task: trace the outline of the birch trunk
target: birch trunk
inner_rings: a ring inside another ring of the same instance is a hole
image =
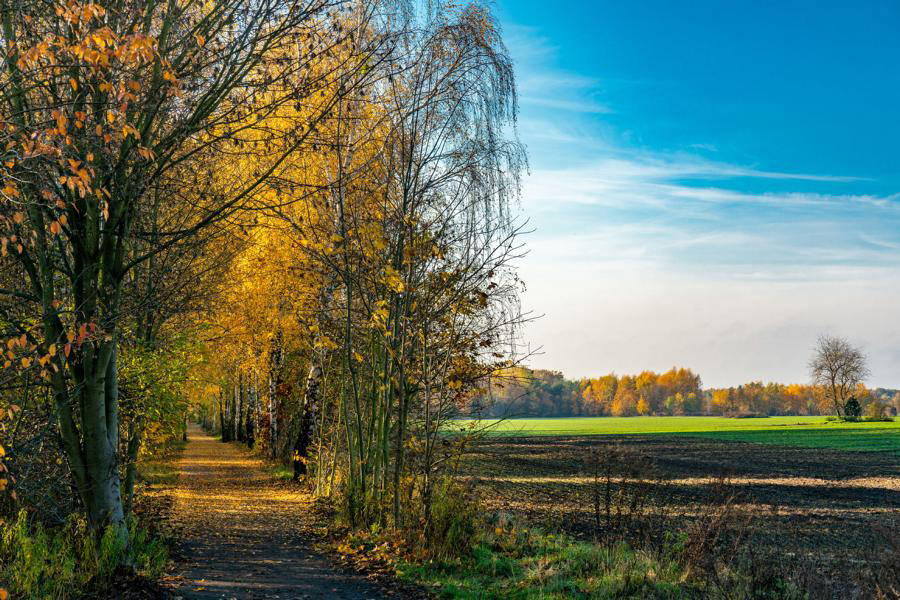
[[[308,452],[311,441],[312,428],[319,410],[321,382],[323,374],[323,370],[320,365],[313,363],[310,367],[305,388],[303,411],[298,436],[293,449],[293,479],[297,480],[307,473],[307,466]]]
[[[250,380],[248,375],[247,384],[247,393],[248,403],[245,421],[246,443],[249,449],[253,447],[256,433],[256,408],[257,402],[255,385]]]
[[[244,387],[243,372],[239,372],[237,391],[238,399],[237,407],[236,430],[236,440],[243,443],[245,440],[243,424],[244,412],[244,400],[245,392]]]
[[[268,387],[269,399],[270,439],[270,452],[273,459],[277,458],[278,454],[278,400],[277,395],[280,378],[280,374],[282,358],[282,349],[281,344],[282,338],[282,334],[279,330],[272,342],[272,348],[270,354],[270,367]]]

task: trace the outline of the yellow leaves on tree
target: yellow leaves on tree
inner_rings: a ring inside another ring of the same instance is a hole
[[[645,397],[641,396],[637,404],[636,410],[639,415],[647,415],[651,413],[651,408]]]
[[[402,293],[405,289],[405,285],[402,277],[391,265],[386,265],[384,271],[383,281],[388,288],[398,293]]]

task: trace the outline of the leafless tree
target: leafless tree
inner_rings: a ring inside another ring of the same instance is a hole
[[[867,364],[867,358],[861,349],[854,346],[846,339],[834,336],[823,335],[818,338],[814,354],[809,363],[810,374],[814,384],[822,387],[826,396],[833,403],[836,416],[842,416],[843,407],[853,390],[870,374]]]

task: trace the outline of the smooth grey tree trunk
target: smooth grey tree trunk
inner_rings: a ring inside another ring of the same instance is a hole
[[[94,531],[100,534],[108,527],[115,528],[119,537],[127,541],[128,536],[122,499],[117,450],[118,433],[117,412],[118,395],[114,375],[111,383],[108,376],[111,362],[114,370],[115,340],[101,344],[98,352],[85,352],[84,371],[86,375],[80,394],[82,413],[82,425],[84,468],[83,481],[76,481],[88,512],[88,517]]]

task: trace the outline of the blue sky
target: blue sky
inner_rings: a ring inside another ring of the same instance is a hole
[[[530,363],[574,376],[688,366],[699,372],[707,385],[734,385],[750,380],[805,381],[810,350],[820,332],[843,335],[866,349],[873,369],[870,385],[900,386],[900,89],[899,2],[878,2],[599,2],[569,3],[549,9],[546,2],[500,0],[495,7],[517,69],[521,107],[520,134],[530,153],[531,173],[524,185],[522,211],[535,229],[520,270],[527,284],[524,307],[545,316],[525,330],[527,341],[544,351]]]

